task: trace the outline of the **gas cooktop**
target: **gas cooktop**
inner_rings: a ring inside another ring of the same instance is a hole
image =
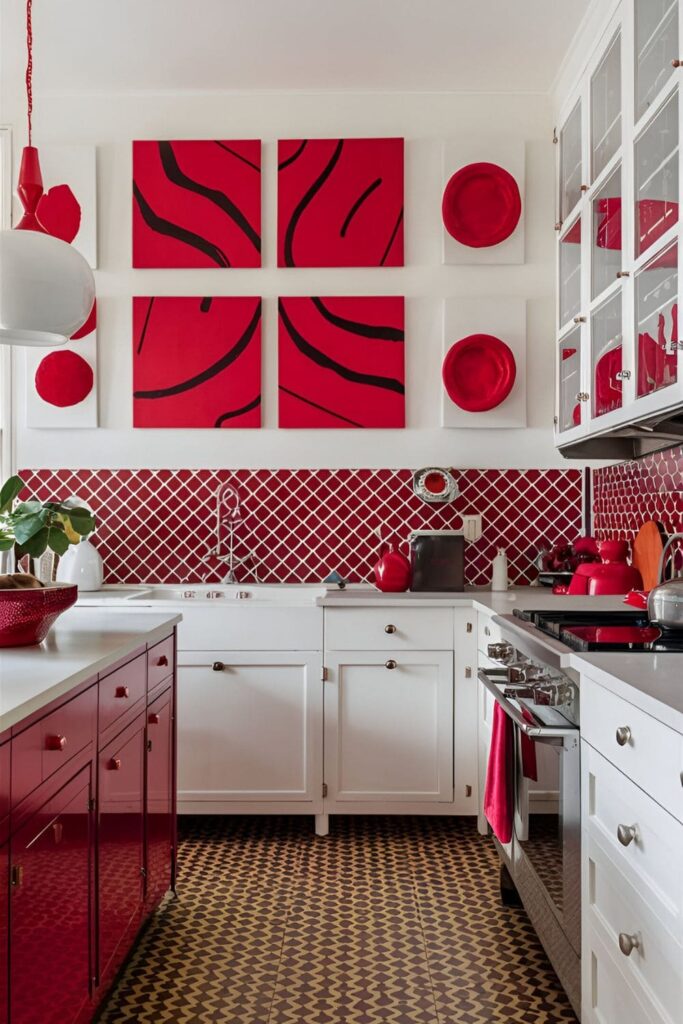
[[[571,649],[582,652],[595,651],[613,651],[673,653],[683,653],[683,631],[668,631],[650,623],[644,612],[627,610],[610,612],[587,611],[583,612],[538,610],[522,611],[515,608],[514,615],[533,624],[542,632],[558,640]]]

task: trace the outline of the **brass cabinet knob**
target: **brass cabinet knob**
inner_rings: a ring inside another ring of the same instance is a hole
[[[618,745],[623,747],[628,744],[631,739],[631,729],[627,725],[622,727],[618,727],[616,731],[616,741]]]
[[[637,831],[636,826],[628,826],[623,824],[619,824],[617,830],[617,837],[622,846],[628,847],[633,840],[637,838]]]

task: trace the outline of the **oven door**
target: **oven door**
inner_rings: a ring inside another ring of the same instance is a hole
[[[480,669],[479,679],[515,725],[514,791],[515,795],[513,849],[506,848],[504,852],[512,864],[513,878],[522,890],[531,882],[536,890],[540,888],[546,902],[575,951],[580,953],[580,731],[552,707],[538,706],[521,694],[527,687],[508,684],[506,670]]]

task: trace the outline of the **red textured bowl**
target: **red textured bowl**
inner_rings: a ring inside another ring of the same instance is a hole
[[[451,346],[443,362],[442,371],[443,384],[451,400],[462,409],[472,412],[481,412],[495,408],[507,398],[514,385],[516,374],[516,366],[514,356],[510,348],[497,337],[485,334],[474,334],[459,340]]]
[[[521,196],[515,179],[506,169],[496,164],[485,162],[468,164],[455,172],[448,182],[444,191],[442,203],[442,216],[445,228],[451,236],[464,245],[477,248],[494,246],[508,238],[516,228],[521,214]]]
[[[75,604],[78,593],[77,584],[55,583],[40,589],[0,589],[0,648],[22,647],[39,644],[46,636],[59,615]]]

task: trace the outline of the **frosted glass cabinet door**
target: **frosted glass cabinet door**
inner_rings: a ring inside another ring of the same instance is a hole
[[[582,173],[581,142],[582,121],[581,106],[580,100],[573,109],[560,132],[560,217],[563,221],[576,205],[581,195]]]
[[[676,91],[640,135],[635,144],[635,255],[639,256],[649,248],[670,228],[678,221],[678,95]]]
[[[561,341],[559,353],[559,395],[558,428],[560,432],[572,429],[582,423],[581,403],[578,397],[581,390],[581,327],[576,327]]]
[[[636,122],[642,117],[673,72],[672,61],[679,57],[678,34],[678,0],[635,0],[635,118]]]
[[[677,244],[673,243],[645,264],[636,276],[636,366],[637,370],[636,395],[642,397],[676,383],[677,379],[678,343],[678,299]]]
[[[591,279],[591,298],[597,298],[609,285],[613,284],[622,266],[621,188],[621,168],[618,166],[592,200]]]
[[[568,228],[560,238],[559,257],[559,327],[564,326],[580,313],[581,294],[581,223],[580,217]]]
[[[621,143],[621,36],[619,31],[613,38],[591,79],[590,95],[591,111],[591,158],[592,182],[596,179],[617,151]]]
[[[622,300],[621,293],[617,292],[614,296],[595,310],[591,317],[592,381],[592,416],[599,417],[622,407]]]

